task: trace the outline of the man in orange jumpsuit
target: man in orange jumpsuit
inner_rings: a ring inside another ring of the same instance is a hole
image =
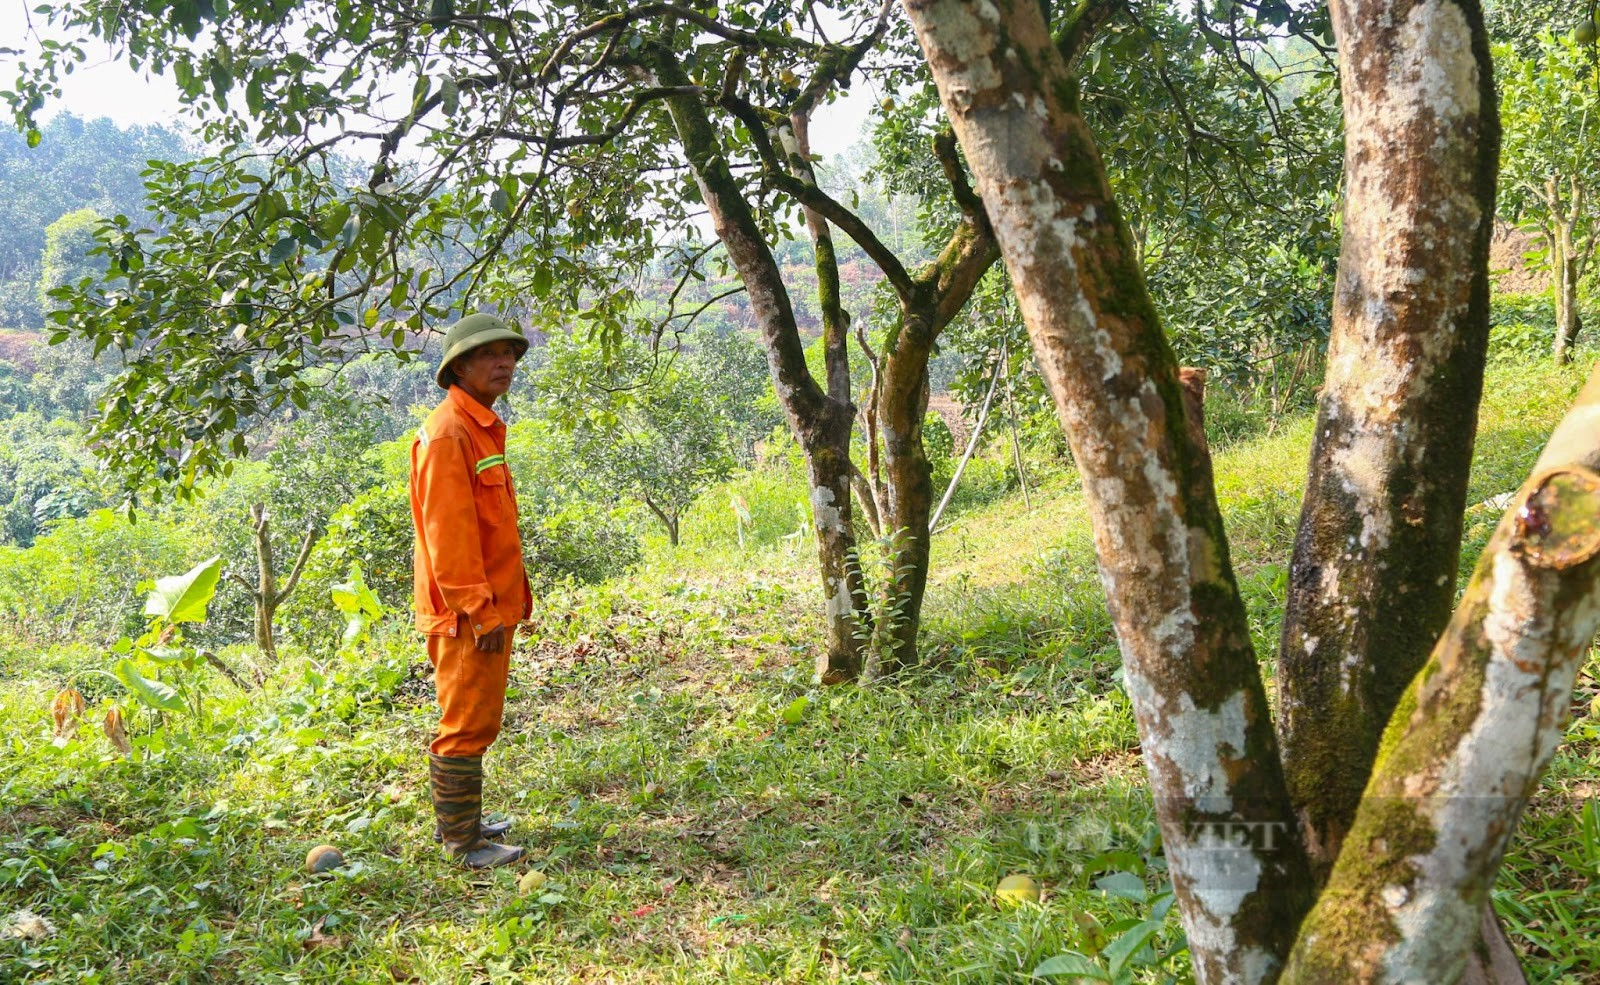
[[[410,493],[415,529],[415,604],[418,629],[425,634],[442,717],[430,748],[430,781],[438,834],[449,854],[471,868],[489,868],[518,861],[524,850],[495,843],[510,823],[484,824],[482,810],[483,756],[500,731],[514,627],[531,613],[531,593],[523,562],[515,496],[505,458],[506,427],[491,406],[510,389],[515,365],[529,345],[520,331],[493,315],[474,313],[450,328],[436,380],[448,393],[419,430],[411,452]]]

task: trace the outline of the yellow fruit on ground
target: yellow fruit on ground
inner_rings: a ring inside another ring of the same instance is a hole
[[[536,870],[530,870],[519,879],[518,886],[519,893],[525,895],[537,892],[548,879],[542,871]]]
[[[995,890],[996,899],[1003,904],[1016,905],[1023,903],[1039,903],[1041,896],[1041,886],[1032,877],[1022,874],[1013,874],[1007,876],[1000,881]]]
[[[313,874],[329,871],[344,865],[344,859],[339,850],[330,845],[319,845],[308,852],[305,863],[305,871]]]

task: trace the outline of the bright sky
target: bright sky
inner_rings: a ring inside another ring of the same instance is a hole
[[[47,105],[42,116],[44,121],[65,110],[87,119],[108,117],[120,126],[179,123],[180,107],[177,91],[170,77],[145,76],[112,59],[109,50],[91,48],[89,60],[63,79],[64,99]],[[860,141],[863,125],[876,99],[867,86],[858,85],[840,99],[818,111],[811,128],[812,152],[830,158]],[[29,11],[38,0],[0,0],[0,47],[23,47],[27,34]],[[42,31],[46,27],[41,15],[33,15],[34,26]]]

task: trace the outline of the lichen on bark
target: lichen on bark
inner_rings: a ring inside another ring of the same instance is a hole
[[[1205,452],[1190,436],[1174,359],[1158,324],[1132,245],[1064,66],[1033,0],[909,0],[905,3],[995,230],[1044,376],[1065,427],[1086,489],[1101,576],[1123,655],[1124,671],[1198,980],[1264,982],[1276,974],[1310,900],[1309,881],[1281,774],[1275,738],[1241,600],[1234,582]]]
[[[777,264],[732,173],[703,104],[692,94],[687,75],[666,43],[657,42],[647,46],[644,54],[651,69],[664,84],[682,88],[684,93],[663,100],[717,233],[744,285],[765,345],[775,391],[805,456],[813,501],[825,504],[813,516],[824,602],[825,644],[817,657],[816,674],[821,683],[833,684],[855,679],[861,672],[860,616],[867,608],[851,519],[849,447],[854,413],[848,399],[848,376],[840,387],[835,368],[826,392],[809,373],[790,298]],[[832,392],[842,390],[845,400]]]
[[[1600,399],[1599,367],[1487,545],[1455,615],[1392,720],[1355,821],[1323,894],[1302,929],[1283,982],[1453,982],[1460,977],[1480,932],[1480,917],[1506,846],[1559,741],[1579,665],[1600,627],[1600,457],[1600,430],[1591,427]]]
[[[1339,49],[1346,132],[1344,229],[1328,358],[1279,649],[1279,731],[1288,781],[1319,878],[1329,871],[1361,797],[1386,722],[1450,616],[1488,327],[1488,259],[1498,156],[1498,120],[1482,14],[1470,0],[1336,0],[1331,7]]]

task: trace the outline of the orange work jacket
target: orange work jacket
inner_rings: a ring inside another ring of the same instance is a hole
[[[506,427],[496,413],[453,385],[446,398],[431,412],[418,433],[411,450],[410,498],[416,534],[414,553],[416,620],[420,632],[454,637],[463,632],[462,619],[475,639],[501,626],[513,626],[531,614],[531,592],[522,557],[515,495],[505,457]]]

